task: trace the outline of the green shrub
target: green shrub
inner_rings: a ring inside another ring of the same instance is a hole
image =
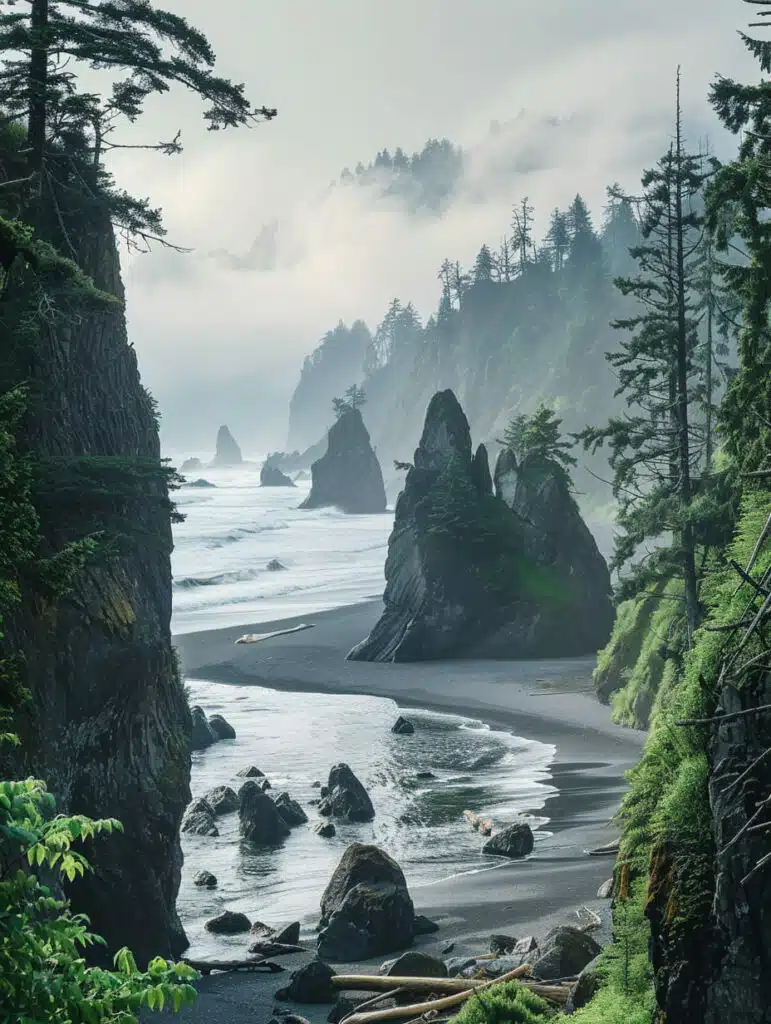
[[[509,981],[478,993],[468,1001],[453,1020],[454,1024],[540,1024],[544,1021],[554,1019],[555,1012],[548,1003],[525,988],[515,981]]]
[[[199,975],[184,964],[173,965],[159,958],[152,961],[145,972],[139,970],[130,952],[124,948],[115,956],[115,971],[88,966],[81,954],[85,947],[104,941],[88,931],[86,917],[72,914],[68,903],[42,883],[37,873],[40,869],[71,881],[89,869],[84,856],[72,847],[74,843],[120,827],[116,821],[54,815],[54,799],[40,780],[0,781],[0,1020],[37,1024],[44,1021],[65,1024],[135,1024],[141,1009],[159,1010],[168,1005],[176,1010],[196,997],[191,983]]]

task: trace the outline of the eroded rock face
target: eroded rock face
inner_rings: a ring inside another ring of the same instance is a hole
[[[372,820],[376,814],[366,789],[347,764],[341,763],[330,770],[329,779],[326,791],[322,788],[322,799],[319,806],[319,813],[326,817],[334,817],[353,822],[364,822]]]
[[[296,486],[293,480],[282,472],[278,467],[272,465],[264,464],[261,470],[260,477],[260,484],[264,487],[289,487],[293,488]]]
[[[381,468],[373,449],[359,409],[349,409],[341,415],[328,432],[327,452],[311,466],[312,482],[310,494],[300,507],[310,509],[333,506],[351,514],[384,513],[387,503]]]
[[[429,404],[422,436],[397,503],[385,570],[384,613],[369,637],[349,652],[350,660],[411,661],[458,657],[507,658],[569,656],[596,652],[608,639],[613,619],[609,571],[589,531],[581,519],[561,467],[551,463],[518,467],[511,452],[499,456],[493,488],[486,451],[481,445],[473,456],[468,422],[452,391],[436,393]]]
[[[215,467],[229,467],[241,465],[243,461],[241,450],[227,426],[224,425],[219,428],[216,445],[216,452],[212,464]]]

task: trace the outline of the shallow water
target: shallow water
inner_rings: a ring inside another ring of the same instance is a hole
[[[536,834],[536,844],[548,835],[544,804],[555,791],[549,780],[555,747],[494,731],[468,718],[411,709],[405,713],[416,727],[414,736],[395,736],[389,731],[399,712],[395,702],[376,697],[278,692],[262,688],[190,681],[191,703],[200,704],[208,714],[220,712],[233,724],[238,737],[193,754],[192,795],[199,796],[218,784],[241,785],[235,773],[253,762],[272,782],[272,796],[286,789],[306,810],[311,822],[295,829],[281,847],[274,850],[251,847],[239,840],[237,813],[218,818],[219,838],[181,836],[185,860],[178,909],[191,943],[190,956],[215,956],[246,949],[246,937],[211,936],[203,930],[204,921],[227,907],[274,926],[300,919],[306,931],[316,925],[321,894],[346,846],[353,841],[373,842],[393,856],[402,867],[418,906],[420,887],[467,872],[493,869],[500,861],[481,855],[482,838],[468,826],[461,812],[467,808],[490,817],[498,827],[525,814]],[[346,760],[368,789],[377,815],[372,823],[337,826],[336,838],[326,841],[310,830],[319,817],[308,801],[319,798],[313,781],[325,782],[330,766]],[[211,892],[192,885],[193,874],[204,868],[217,874],[220,886]],[[433,780],[416,780],[417,772],[434,772]]]

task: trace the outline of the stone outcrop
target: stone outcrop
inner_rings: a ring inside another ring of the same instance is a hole
[[[214,934],[233,935],[249,932],[251,925],[247,916],[242,913],[225,910],[215,917],[207,921],[204,926],[206,930]]]
[[[321,928],[318,940],[318,954],[325,959],[353,961],[399,951],[411,945],[414,934],[415,914],[403,873],[395,861],[375,846],[355,843],[347,848],[322,897],[321,904]]]
[[[266,464],[262,468],[260,474],[260,483],[262,487],[284,487],[295,488],[295,484],[293,480],[282,472],[277,466]]]
[[[0,324],[0,343],[5,354],[0,371],[0,393],[23,381],[30,395],[18,441],[35,463],[35,498],[46,555],[60,551],[66,543],[100,532],[110,540],[110,551],[89,560],[64,596],[33,594],[34,584],[25,588],[25,601],[3,620],[4,645],[25,657],[24,682],[32,698],[13,722],[22,746],[0,751],[6,778],[44,778],[60,813],[121,820],[123,831],[88,845],[87,855],[93,870],[67,888],[75,910],[89,916],[91,930],[105,937],[108,947],[93,946],[86,955],[111,966],[113,953],[127,945],[141,964],[156,954],[176,958],[188,945],[175,908],[181,873],[180,822],[190,798],[190,716],[171,645],[170,505],[152,398],[140,381],[136,351],[127,338],[119,260],[108,209],[92,199],[82,202],[70,187],[57,196],[59,209],[42,210],[37,233],[75,261],[97,286],[121,300],[110,308],[83,311],[52,326],[47,319],[28,348],[10,345],[7,322]]]
[[[239,806],[240,832],[243,838],[258,845],[273,846],[279,845],[289,834],[290,828],[278,811],[274,802],[264,791],[257,781],[250,779],[239,790],[240,805]]]
[[[422,436],[396,506],[386,565],[385,611],[369,637],[350,651],[349,659],[373,661],[413,661],[457,657],[506,658],[575,656],[594,652],[608,640],[613,616],[609,570],[578,510],[562,467],[551,462],[518,464],[508,450],[499,457],[493,485],[483,445],[473,454],[468,422],[452,391],[436,393],[429,405]]]
[[[211,465],[220,468],[238,466],[243,463],[243,457],[239,446],[227,426],[223,425],[219,429],[217,437],[215,455]]]
[[[391,730],[391,732],[398,735],[412,735],[415,731],[414,726],[411,721],[399,715]]]
[[[369,436],[359,409],[348,408],[329,429],[326,453],[311,465],[312,483],[310,493],[300,508],[311,509],[333,506],[351,514],[383,513],[386,509],[386,496],[381,467],[371,445]]]
[[[326,793],[322,787],[322,799],[319,806],[319,812],[322,816],[339,818],[351,822],[366,822],[375,817],[375,811],[366,789],[347,764],[341,763],[331,768]]]

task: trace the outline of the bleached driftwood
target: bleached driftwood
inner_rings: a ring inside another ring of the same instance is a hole
[[[491,835],[493,827],[493,823],[491,819],[483,818],[469,810],[464,810],[463,815],[474,829],[480,832],[481,835],[487,836]]]

